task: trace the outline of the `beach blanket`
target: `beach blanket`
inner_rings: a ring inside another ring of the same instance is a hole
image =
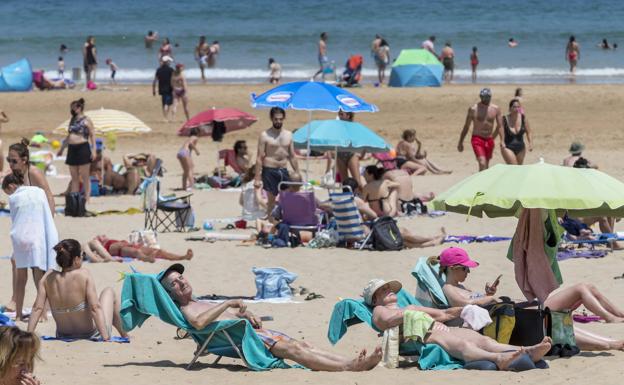
[[[234,341],[241,341],[242,352],[251,370],[268,370],[276,368],[292,368],[288,364],[272,355],[258,336],[248,321],[242,319],[219,321],[210,324],[202,330],[196,330],[190,325],[164,288],[158,281],[156,275],[135,273],[125,275],[121,299],[121,308],[120,313],[124,330],[130,331],[136,327],[140,327],[149,317],[154,316],[167,323],[183,329],[193,335],[195,340],[207,338],[211,333],[226,329]]]
[[[49,336],[41,336],[41,339],[45,341],[52,341],[73,342],[82,340],[86,339],[78,339],[61,337]],[[110,340],[106,342],[122,343],[130,343],[130,339],[126,337],[112,336]],[[94,338],[88,339],[88,341],[95,342],[105,342],[102,338]]]
[[[557,252],[557,260],[560,261],[566,260],[572,258],[601,258],[606,256],[610,252],[607,250],[591,250],[574,249],[570,250],[563,250]]]
[[[489,235],[478,236],[466,235],[447,235],[444,240],[444,243],[449,243],[451,242],[467,244],[470,243],[493,242],[508,241],[512,239],[511,237],[504,237]]]
[[[59,241],[58,234],[48,203],[45,193],[41,188],[32,186],[20,186],[9,198],[9,202],[11,214],[11,228],[10,232],[13,248],[13,255],[17,268],[37,268],[44,271],[51,269],[58,269],[55,259],[56,254],[53,248]]]
[[[143,214],[143,210],[139,208],[132,207],[125,210],[113,210],[93,211],[89,211],[89,212],[92,216],[113,215],[128,215]]]

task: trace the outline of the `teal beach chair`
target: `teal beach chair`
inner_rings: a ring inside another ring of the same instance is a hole
[[[417,287],[415,295],[418,301],[422,303],[424,306],[442,309],[449,308],[450,305],[442,289],[446,279],[444,275],[439,273],[439,263],[435,262],[429,262],[429,257],[420,257],[416,265],[412,270],[412,274],[417,281]]]
[[[150,316],[154,316],[169,324],[182,329],[190,334],[198,347],[191,362],[185,367],[188,371],[202,354],[215,354],[218,358],[212,363],[215,364],[224,356],[237,359],[241,359],[246,367],[252,370],[259,371],[277,368],[293,368],[281,359],[274,357],[257,335],[249,322],[243,319],[218,321],[212,323],[202,330],[197,330],[189,323],[166,291],[158,281],[155,275],[134,273],[126,275],[122,289],[121,316],[124,329],[128,331],[141,326]]]

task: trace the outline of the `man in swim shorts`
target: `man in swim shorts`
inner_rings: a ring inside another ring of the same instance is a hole
[[[183,265],[177,263],[172,265],[157,276],[160,283],[179,307],[186,320],[197,330],[202,330],[211,323],[217,321],[243,319],[247,320],[255,330],[256,334],[263,342],[267,350],[275,357],[292,360],[312,370],[325,371],[361,371],[373,369],[381,359],[381,348],[377,347],[371,354],[367,354],[364,348],[355,359],[351,359],[315,348],[304,342],[298,341],[280,332],[263,328],[261,319],[249,311],[246,304],[241,299],[229,300],[218,304],[196,301],[193,297],[192,287],[183,275],[184,269]]]
[[[170,115],[173,111],[171,107],[173,103],[173,89],[171,84],[171,80],[174,70],[168,64],[174,60],[170,56],[166,55],[161,58],[161,66],[157,69],[152,86],[153,95],[156,96],[156,84],[158,84],[158,93],[161,97],[163,115],[166,121],[170,122],[171,120]]]
[[[280,182],[285,182],[289,181],[287,166],[289,162],[296,173],[299,173],[299,168],[294,149],[291,132],[282,128],[285,117],[285,112],[282,108],[274,107],[270,111],[270,116],[272,123],[272,127],[262,133],[258,141],[258,149],[256,161],[256,171],[254,185],[256,187],[261,187],[268,192],[268,203],[267,212],[271,213],[275,205],[275,200],[278,193],[278,186]]]
[[[480,102],[470,107],[467,114],[464,126],[461,132],[457,148],[459,152],[463,152],[464,148],[463,143],[471,124],[473,125],[471,143],[478,163],[479,171],[486,170],[489,166],[489,162],[492,157],[495,146],[494,139],[497,136],[502,125],[502,115],[499,107],[491,103],[492,91],[488,88],[483,88],[480,92]],[[494,130],[494,123],[496,123],[496,127]]]
[[[210,47],[206,41],[206,36],[200,36],[199,41],[195,49],[194,56],[195,54],[195,59],[198,63],[200,69],[202,82],[206,81],[205,80],[205,69],[208,64],[207,60],[210,49]]]
[[[319,75],[321,75],[324,82],[325,76],[325,70],[329,65],[329,60],[327,54],[327,47],[328,33],[324,32],[320,34],[320,39],[318,43],[318,59],[320,67],[319,71],[313,75],[313,80]]]

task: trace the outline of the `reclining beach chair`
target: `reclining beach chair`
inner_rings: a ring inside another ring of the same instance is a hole
[[[443,309],[451,307],[442,289],[445,282],[445,275],[439,273],[439,264],[431,260],[430,262],[428,257],[420,257],[416,265],[413,269],[412,274],[417,281],[417,286],[415,296],[417,300],[425,306],[435,308]]]
[[[460,369],[497,370],[496,365],[490,361],[475,361],[467,363],[452,357],[443,349],[438,344],[424,344],[419,342],[411,341],[410,342],[399,345],[399,355],[404,356],[419,356],[418,365],[422,370],[437,370]],[[348,327],[364,322],[370,327],[378,333],[382,334],[380,330],[376,328],[372,321],[372,308],[366,305],[363,300],[346,299],[340,301],[335,305],[329,322],[328,331],[328,339],[334,345],[346,334]],[[402,289],[397,294],[399,307],[405,307],[409,305],[423,306],[417,300]]]
[[[237,174],[244,174],[244,170],[240,167],[236,161],[236,157],[234,149],[223,149],[218,152],[219,156],[219,160],[223,159],[224,163],[224,166],[228,166],[232,168]]]
[[[160,194],[160,182],[158,178],[162,162],[158,160],[154,169],[152,176],[144,180],[140,187],[142,198],[142,204],[145,215],[144,224],[144,229],[165,232],[176,231],[181,232],[185,232],[187,227],[186,224],[191,219],[192,211],[190,200],[191,194],[187,194],[183,196],[162,197]]]
[[[365,237],[365,228],[360,214],[356,206],[352,192],[342,192],[342,186],[338,192],[337,189],[329,190],[329,195],[340,242],[355,242],[363,240]]]
[[[296,192],[282,190],[283,186],[294,185],[300,185],[306,187],[310,185],[298,182],[280,182],[278,186],[279,191],[279,205],[282,211],[282,222],[288,224],[291,230],[298,231],[309,231],[316,233],[320,228],[321,224],[322,212],[317,208],[315,196],[313,190],[303,190]]]
[[[190,370],[199,357],[206,354],[213,354],[218,357],[212,364],[216,364],[223,356],[242,360],[247,368],[257,371],[292,367],[271,354],[262,341],[257,335],[249,322],[242,319],[235,320],[217,321],[210,324],[202,330],[196,330],[188,323],[179,309],[159,282],[155,275],[134,273],[125,275],[122,292],[120,313],[124,329],[128,331],[141,326],[150,316],[154,316],[171,325],[180,328],[189,333],[197,344],[197,348],[191,361],[185,369]]]

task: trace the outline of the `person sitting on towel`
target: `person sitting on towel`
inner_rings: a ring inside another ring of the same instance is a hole
[[[229,300],[218,304],[196,301],[193,296],[193,290],[189,282],[183,274],[185,270],[182,264],[174,264],[158,275],[159,281],[179,307],[186,320],[197,330],[203,329],[213,322],[222,320],[241,319],[248,320],[269,351],[277,358],[288,359],[304,366],[309,369],[319,371],[361,371],[373,369],[379,362],[382,356],[381,347],[377,347],[371,354],[367,353],[366,349],[362,349],[356,358],[350,359],[334,353],[324,351],[314,347],[306,342],[296,340],[283,333],[263,328],[260,318],[249,311],[241,299]]]

